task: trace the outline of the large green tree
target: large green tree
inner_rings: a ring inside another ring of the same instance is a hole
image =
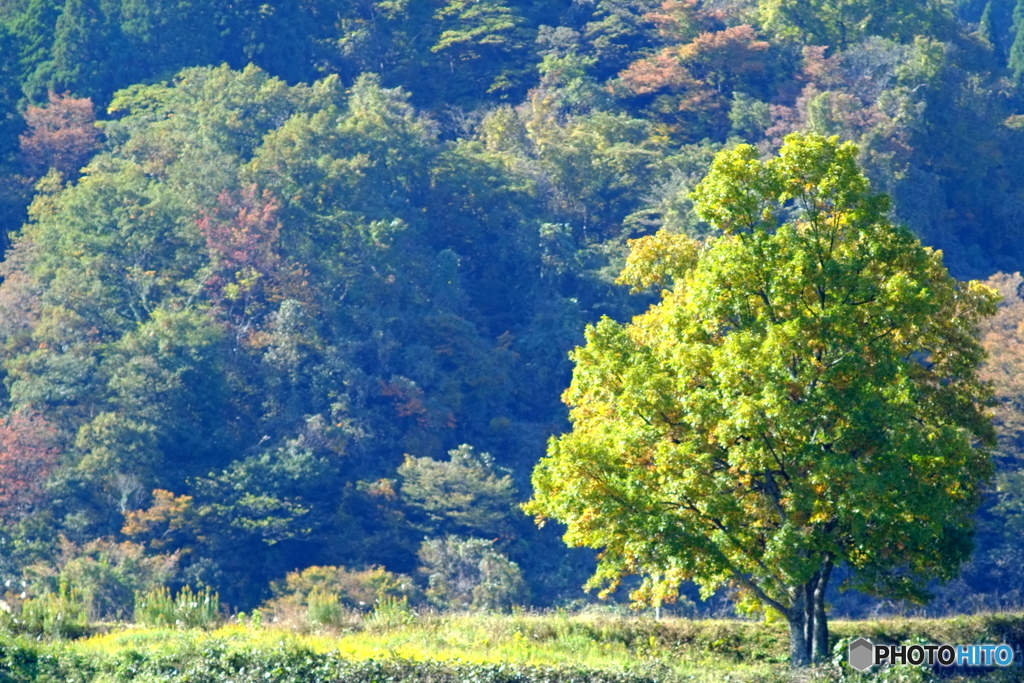
[[[654,604],[673,599],[682,581],[696,580],[706,597],[725,585],[733,588],[742,608],[780,613],[790,623],[791,661],[795,666],[826,657],[828,637],[824,593],[835,566],[851,568],[850,585],[877,595],[923,601],[925,579],[952,577],[971,551],[972,513],[992,466],[987,449],[994,435],[985,407],[991,392],[976,374],[984,353],[977,339],[976,322],[993,312],[997,294],[975,282],[960,283],[948,276],[940,255],[888,220],[888,198],[872,193],[856,162],[856,146],[813,134],[789,135],[776,158],[761,162],[754,147],[743,145],[719,154],[693,196],[698,214],[721,234],[703,243],[665,232],[636,241],[620,280],[637,288],[664,287],[661,302],[624,326],[606,317],[586,331],[587,344],[573,353],[574,379],[563,399],[571,406],[572,432],[551,440],[546,458],[535,468],[529,513],[567,523],[566,543],[604,549],[592,585],[613,589],[626,574],[645,576],[633,599]]]

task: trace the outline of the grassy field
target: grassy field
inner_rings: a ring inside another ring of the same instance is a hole
[[[79,640],[46,642],[12,639],[0,642],[0,682],[59,681],[89,683],[135,681],[306,683],[341,681],[356,683],[475,681],[481,683],[614,681],[623,683],[680,682],[884,681],[888,683],[913,683],[935,679],[929,670],[906,666],[864,676],[836,664],[809,671],[791,672],[786,664],[786,625],[733,621],[633,618],[561,614],[523,615],[443,615],[408,617],[401,623],[379,623],[371,619],[355,620],[346,628],[319,631],[235,623],[210,632],[126,627]],[[832,631],[842,650],[842,639],[864,635],[887,642],[925,641],[958,643],[995,642],[1024,643],[1024,614],[998,614],[937,620],[905,619],[832,623]],[[973,681],[1020,681],[1024,669],[1013,668],[971,677]]]
[[[76,642],[73,646],[85,652],[111,653],[128,648],[148,652],[165,652],[181,647],[183,643],[215,639],[236,648],[303,647],[320,654],[333,653],[350,660],[398,658],[414,661],[432,661],[567,668],[624,672],[673,674],[673,678],[700,681],[720,680],[725,673],[749,675],[766,673],[785,660],[785,629],[750,623],[720,621],[649,620],[559,615],[463,615],[420,618],[409,624],[377,626],[302,634],[272,627],[226,626],[210,633],[139,630],[120,631]]]

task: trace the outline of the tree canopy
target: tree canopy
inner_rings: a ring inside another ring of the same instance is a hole
[[[726,584],[744,608],[778,612],[790,622],[791,660],[797,665],[828,656],[824,592],[834,567],[852,568],[850,585],[877,595],[923,600],[923,581],[952,578],[971,552],[972,517],[992,468],[988,450],[995,436],[985,407],[992,395],[977,373],[984,354],[975,330],[980,319],[995,312],[996,293],[975,282],[959,283],[948,275],[939,252],[924,248],[910,232],[889,222],[887,197],[874,194],[856,162],[856,146],[814,134],[788,135],[777,156],[761,162],[754,147],[742,145],[720,153],[692,195],[699,215],[722,234],[703,243],[683,235],[660,234],[635,241],[621,281],[636,288],[662,287],[661,301],[625,325],[606,317],[586,330],[586,345],[573,351],[574,379],[562,399],[569,405],[572,431],[549,441],[548,454],[533,472],[534,496],[526,510],[567,524],[566,543],[603,549],[591,585],[614,589],[625,575],[644,574],[635,601],[655,604],[674,599],[681,582],[693,579],[707,596]]]
[[[565,548],[554,525],[539,531],[518,509],[549,435],[567,430],[567,407],[557,399],[573,375],[568,353],[603,315],[623,322],[644,309],[703,253],[693,240],[722,232],[692,194],[718,153],[744,143],[770,158],[793,132],[811,132],[857,143],[857,161],[875,188],[891,196],[891,218],[937,250],[955,278],[989,278],[1006,297],[986,340],[998,402],[998,469],[979,517],[978,552],[961,578],[938,590],[942,609],[1020,601],[1024,588],[1010,569],[1024,557],[1018,536],[1024,442],[1017,434],[1019,293],[1012,284],[1024,261],[1024,88],[1021,81],[1022,5],[1016,0],[836,1],[748,0],[301,0],[15,0],[0,4],[0,543],[0,580],[56,589],[61,572],[87,595],[104,595],[100,614],[128,613],[135,584],[100,575],[99,565],[131,567],[137,553],[168,571],[147,574],[170,588],[207,585],[233,607],[249,610],[271,596],[273,583],[315,565],[357,576],[378,571],[427,588],[421,544],[480,550],[515,564],[529,590],[506,593],[545,607],[586,599],[579,587],[593,571],[595,552]],[[865,594],[833,588],[828,599],[839,614],[862,615],[880,604]],[[777,223],[792,224],[796,203],[776,206]],[[457,590],[433,601],[474,604]],[[613,283],[623,268],[638,297]],[[696,609],[715,611],[726,591]]]

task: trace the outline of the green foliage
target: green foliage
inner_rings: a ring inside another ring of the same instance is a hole
[[[369,610],[382,601],[413,598],[417,600],[418,590],[411,577],[389,572],[380,567],[376,567],[360,571],[349,570],[343,567],[313,566],[300,571],[290,572],[283,582],[275,582],[272,586],[275,598],[268,603],[268,608],[285,616],[290,609],[305,608],[309,619],[317,623],[337,623],[344,611],[353,612]],[[314,616],[322,611],[332,618],[318,622]]]
[[[137,594],[135,600],[135,620],[139,623],[156,626],[176,626],[176,604],[169,589],[163,585],[152,589],[143,594]]]
[[[1019,85],[1024,77],[1024,4],[1018,0],[1014,8],[1013,15],[1013,24],[1011,32],[1014,37],[1010,48],[1007,66],[1010,70]]]
[[[922,600],[924,581],[934,576],[949,580],[970,554],[971,517],[992,467],[986,448],[995,435],[984,408],[991,394],[976,372],[985,354],[975,336],[978,320],[993,313],[997,295],[977,283],[958,283],[947,274],[940,257],[887,220],[888,199],[872,193],[856,162],[855,146],[812,134],[788,136],[778,156],[762,163],[750,145],[721,152],[693,196],[699,215],[723,234],[701,246],[683,235],[641,239],[631,257],[634,285],[654,281],[650,268],[673,285],[662,292],[662,302],[626,326],[605,318],[587,330],[587,345],[576,350],[574,380],[563,398],[571,407],[572,432],[549,442],[549,454],[534,471],[534,497],[526,510],[567,524],[566,543],[604,549],[591,584],[612,591],[624,576],[640,573],[646,578],[632,596],[639,603],[656,604],[675,598],[681,580],[695,580],[706,598],[723,585],[734,586],[742,607],[786,614],[793,632],[793,664],[806,663],[804,628],[815,635],[815,656],[823,656],[828,637],[806,623],[805,609],[824,627],[824,605],[808,606],[804,595],[822,595],[834,562],[854,569],[849,584],[876,594]],[[652,239],[678,242],[677,256],[666,258],[664,248],[645,248]]]
[[[306,617],[309,623],[316,625],[338,625],[341,621],[343,614],[340,602],[337,593],[328,592],[316,586],[309,594],[307,598],[307,608]]]
[[[541,75],[538,90],[543,100],[552,101],[556,111],[563,115],[576,115],[607,108],[607,93],[602,90],[598,81],[588,74],[588,70],[595,66],[596,59],[579,55],[571,51],[564,55],[547,54],[537,68]]]
[[[433,605],[452,609],[493,610],[507,610],[526,601],[526,589],[518,565],[493,548],[493,542],[479,539],[464,539],[454,536],[424,541],[420,548],[419,557],[423,566],[421,570],[427,577],[428,583],[426,594]]]
[[[792,0],[773,0],[760,5],[759,10],[765,29],[787,39],[795,39],[810,45],[833,45],[843,49],[867,36],[880,36],[908,42],[918,35],[936,35],[945,37],[950,31],[953,20],[950,4],[940,0],[889,2],[874,2],[870,0],[841,0],[834,2],[796,2]]]
[[[1015,272],[1024,258],[1024,156],[1014,0],[696,2],[652,0],[545,1],[381,0],[250,3],[180,0],[20,0],[0,6],[0,247],[12,246],[0,274],[1,469],[0,500],[8,543],[0,573],[13,579],[34,562],[61,568],[60,535],[83,547],[93,540],[130,537],[155,559],[177,551],[184,583],[215,585],[232,605],[248,609],[268,598],[267,584],[306,566],[378,567],[409,575],[423,533],[497,536],[544,605],[575,597],[590,556],[565,554],[550,529],[535,531],[508,515],[503,467],[521,489],[549,434],[565,429],[565,409],[556,401],[572,372],[566,353],[602,314],[622,321],[643,310],[671,278],[634,261],[638,299],[611,285],[627,256],[626,240],[656,233],[708,236],[718,229],[699,216],[690,195],[720,149],[746,141],[768,156],[793,132],[809,130],[857,142],[866,174],[892,197],[894,216],[943,255],[957,278]],[[71,564],[96,617],[122,613],[135,586],[116,561],[94,553]],[[1008,456],[980,540],[996,548],[1004,521],[1016,519],[1017,460]],[[985,584],[1010,590],[1008,543],[955,590],[981,596]],[[444,453],[465,442],[494,455],[493,476],[451,466]],[[652,257],[676,268],[680,255],[647,241]],[[404,452],[415,474],[396,486]],[[457,493],[445,502],[438,486],[458,480]]]
[[[790,681],[793,677],[785,661],[784,630],[777,625],[739,621],[632,618],[561,614],[540,615],[426,615],[412,624],[328,636],[302,636],[261,628],[229,627],[215,633],[133,629],[70,644],[0,637],[0,666],[8,680],[18,683],[41,680],[115,681],[171,681],[218,680],[303,682],[334,681],[493,681],[497,683],[585,680],[612,683],[682,683],[687,680],[708,683],[724,680]],[[938,620],[903,619],[838,623],[834,663],[809,672],[819,681],[864,681],[900,672],[894,668],[861,676],[843,666],[846,644],[858,635],[868,635],[877,642],[1019,642],[1021,616],[1008,615]],[[1013,680],[1013,670],[976,674],[970,679],[985,683]],[[354,655],[351,659],[323,649],[328,643]],[[920,669],[904,669],[899,673],[921,676]],[[933,675],[924,680],[944,680]]]
[[[340,680],[363,683],[385,680],[398,682],[427,680],[443,683],[474,681],[481,683],[545,683],[564,680],[585,680],[597,683],[653,683],[657,679],[643,670],[632,672],[568,666],[522,666],[492,663],[483,664],[422,661],[392,657],[355,661],[342,659],[333,654],[320,653],[305,645],[285,642],[274,645],[232,646],[223,640],[212,638],[194,642],[174,642],[161,653],[126,649],[110,653],[64,650],[51,651],[35,643],[0,641],[0,660],[6,667],[11,680],[21,683],[39,679],[65,680],[69,677],[88,682],[113,679],[126,682],[159,680],[172,682],[233,680],[245,683],[325,683]]]
[[[509,474],[499,475],[490,454],[477,452],[466,444],[450,451],[448,462],[409,456],[397,471],[402,480],[401,494],[406,503],[426,514],[430,531],[452,533],[473,533],[491,535],[509,531],[509,523],[515,491]]]
[[[176,572],[178,559],[176,555],[160,555],[146,556],[141,545],[126,542],[118,544],[103,540],[96,540],[75,551],[64,550],[71,556],[59,570],[59,579],[80,591],[86,604],[89,619],[93,621],[126,619],[132,615],[136,593],[145,593],[171,580]]]
[[[81,592],[64,581],[55,592],[46,592],[36,597],[30,598],[21,603],[19,615],[11,618],[8,626],[13,632],[48,636],[56,638],[75,638],[86,634],[88,630],[86,603]]]
[[[382,628],[393,628],[413,623],[416,617],[415,613],[410,609],[408,598],[404,596],[400,599],[392,596],[381,596],[377,601],[372,611],[367,617],[367,622],[374,626]]]
[[[732,131],[749,141],[757,140],[769,126],[771,120],[769,103],[759,101],[741,92],[733,92],[733,100],[729,112],[729,118],[732,127]]]
[[[997,55],[1000,53],[1000,41],[993,25],[993,12],[991,0],[986,3],[979,21],[978,34],[985,42],[991,46]]]
[[[452,79],[456,85],[448,90],[446,100],[456,103],[468,92],[479,92],[482,88],[489,92],[503,92],[521,87],[521,64],[525,33],[522,27],[523,20],[516,8],[496,0],[483,0],[471,2],[464,0],[451,0],[436,12],[435,19],[440,20],[442,29],[437,42],[430,50],[448,58],[451,75],[460,74]],[[457,84],[464,78],[472,89],[460,90]]]
[[[125,46],[120,44],[122,36],[117,24],[116,5],[98,0],[68,0],[56,22],[50,60],[37,69],[36,78],[45,73],[47,90],[53,92],[65,92],[73,90],[79,95],[99,99],[108,94],[111,83],[130,83],[118,72],[127,65],[116,57]]]
[[[309,561],[301,543],[323,547],[323,561],[413,569],[416,538],[395,500],[377,515],[349,507],[374,498],[363,485],[393,475],[403,449],[428,457],[441,454],[460,434],[490,436],[492,419],[519,412],[506,391],[515,354],[495,338],[527,324],[497,300],[495,283],[473,289],[498,316],[494,332],[473,324],[453,244],[489,268],[503,261],[463,246],[462,238],[431,229],[442,224],[474,232],[483,220],[477,200],[461,202],[452,164],[401,92],[381,88],[376,78],[364,77],[344,95],[336,78],[293,88],[252,67],[240,73],[221,68],[186,70],[173,85],[136,87],[118,94],[112,106],[121,116],[104,126],[108,146],[79,182],[38,199],[20,243],[23,283],[32,282],[35,304],[10,308],[38,313],[31,322],[9,328],[8,380],[13,403],[45,405],[70,453],[61,474],[69,511],[88,509],[75,534],[127,533],[157,552],[182,551],[186,581],[217,582],[234,603],[258,603],[268,582]],[[525,281],[519,274],[538,258],[522,236],[529,227],[506,194],[502,199],[513,235],[499,248],[522,265],[499,276],[528,288],[540,285],[540,273]],[[441,198],[427,201],[433,167],[443,166]],[[495,478],[495,495],[507,497],[508,482]],[[252,542],[270,549],[251,562]],[[359,467],[341,468],[342,455],[351,455]],[[350,519],[373,528],[349,530]]]
[[[219,595],[206,586],[194,592],[189,586],[184,586],[173,598],[169,589],[165,587],[159,587],[144,593],[137,593],[135,601],[135,622],[154,627],[205,628],[216,626],[219,620]]]

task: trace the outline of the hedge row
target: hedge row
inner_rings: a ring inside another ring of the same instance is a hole
[[[631,673],[567,668],[518,666],[514,665],[425,662],[396,658],[377,660],[353,661],[295,646],[230,648],[215,640],[159,654],[130,649],[109,653],[88,653],[61,643],[39,643],[21,639],[0,640],[0,683],[402,683],[656,683],[664,678],[655,671]]]

